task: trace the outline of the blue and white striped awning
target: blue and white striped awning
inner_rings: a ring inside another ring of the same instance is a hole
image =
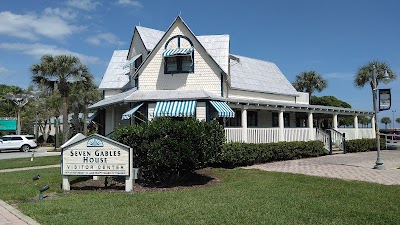
[[[128,62],[123,65],[123,69],[130,68],[133,64],[134,66],[135,61],[143,54],[139,54],[131,58]]]
[[[194,49],[192,48],[179,48],[175,49],[166,49],[162,52],[162,56],[165,57],[177,55],[186,55],[192,53]]]
[[[144,103],[141,103],[137,105],[133,108],[129,110],[122,115],[122,120],[127,120],[131,118],[132,116]]]
[[[226,104],[228,103],[217,101],[210,101],[210,102],[213,106],[218,112],[218,117],[223,117],[234,118],[235,116],[235,112]]]
[[[195,116],[196,108],[196,101],[167,101],[163,102],[157,102],[153,113],[153,117],[167,116],[172,117],[188,117]]]

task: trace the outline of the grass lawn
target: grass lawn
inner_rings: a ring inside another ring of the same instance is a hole
[[[176,191],[156,192],[124,193],[89,191],[73,191],[63,194],[60,190],[60,169],[53,168],[40,170],[0,174],[0,199],[17,203],[18,208],[44,225],[68,224],[398,224],[400,220],[400,186],[388,186],[362,182],[344,181],[336,179],[322,178],[299,175],[252,170],[236,169],[231,170],[219,169],[211,169],[211,175],[220,178],[221,182],[209,187]],[[38,188],[45,183],[51,184],[49,192],[58,192],[57,196],[45,199],[39,203],[36,199]],[[39,173],[43,177],[38,181],[38,185],[32,185],[31,177]]]
[[[0,160],[0,170],[7,169],[19,168],[28,167],[38,166],[51,165],[60,164],[61,160],[61,156],[48,156],[44,157],[35,157],[33,161],[31,161],[31,158],[26,158],[8,159],[4,159]]]

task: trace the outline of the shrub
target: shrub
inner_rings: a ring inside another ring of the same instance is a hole
[[[361,152],[376,151],[376,139],[356,139],[354,140],[347,140],[346,143],[346,152],[351,153],[357,152]],[[384,149],[385,145],[385,141],[384,139],[380,139],[380,145],[381,149]]]
[[[223,128],[216,121],[210,122],[201,121],[194,119],[185,119],[182,121],[178,121],[167,118],[157,118],[146,124],[122,127],[116,130],[112,138],[117,141],[133,148],[133,165],[142,169],[144,181],[151,182],[160,182],[165,185],[184,178],[186,174],[215,162],[219,157],[224,140],[225,140]]]
[[[289,160],[303,158],[320,156],[321,155],[325,155],[325,151],[322,142],[318,141],[309,141],[307,142],[289,142],[267,143],[260,144],[244,143],[228,143],[224,145],[219,161],[219,165],[223,167],[231,167],[244,166],[273,161]]]

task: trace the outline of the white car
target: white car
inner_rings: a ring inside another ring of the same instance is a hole
[[[36,140],[34,136],[32,135],[6,135],[0,138],[0,153],[1,151],[2,150],[6,150],[19,149],[20,151],[27,152],[31,149],[36,148],[37,146]]]

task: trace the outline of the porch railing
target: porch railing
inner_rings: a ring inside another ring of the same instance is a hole
[[[330,140],[330,135],[326,132],[321,129],[317,128],[316,127],[315,133],[316,131],[316,136],[315,134],[316,140],[322,141],[324,145],[324,149],[328,152],[330,153],[332,148]]]
[[[247,143],[266,143],[277,142],[280,140],[279,133],[279,128],[247,128]],[[308,141],[310,136],[309,132],[310,132],[309,128],[284,128],[284,139],[282,140],[289,141]],[[227,142],[246,142],[243,139],[242,128],[225,128],[225,134]]]

